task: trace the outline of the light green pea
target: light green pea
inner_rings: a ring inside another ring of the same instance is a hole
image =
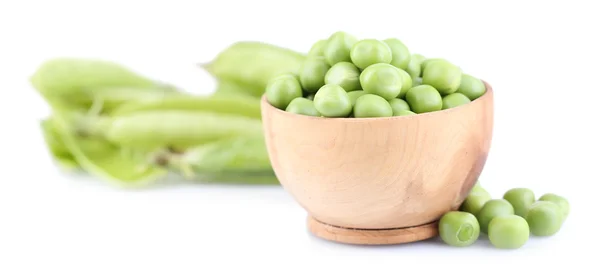
[[[363,118],[386,117],[392,117],[393,113],[392,109],[388,101],[380,96],[372,94],[366,94],[357,98],[356,103],[353,110],[353,114],[355,118]]]
[[[440,238],[447,244],[456,247],[466,247],[472,245],[478,238],[480,234],[480,227],[476,217],[472,214],[467,212],[451,211],[443,215],[438,224]]]
[[[433,87],[429,85],[419,85],[421,86],[414,87],[409,90],[406,95],[406,100],[410,106],[413,112],[420,114],[429,112],[438,111],[442,109],[442,98],[438,91]]]
[[[482,80],[466,74],[462,74],[460,84],[456,92],[460,92],[466,96],[471,100],[474,100],[482,96],[486,91],[486,87]]]
[[[422,81],[424,85],[425,84],[430,85],[437,89],[440,94],[445,95],[456,92],[459,86],[461,81],[462,71],[456,66],[446,61],[442,60],[436,60],[428,63],[426,67],[423,71]]]
[[[432,62],[439,61],[443,61],[449,63],[451,63],[450,62],[444,59],[440,58],[424,58],[421,63],[421,67],[422,73],[424,72],[429,63],[430,64]]]
[[[323,57],[308,57],[302,66],[299,72],[299,80],[303,89],[307,92],[311,93],[315,93],[321,86],[325,85],[325,74],[329,71],[330,67],[327,63]]]
[[[312,45],[307,55],[309,57],[316,57],[323,56],[325,47],[327,44],[327,40],[323,39],[321,40],[319,40]]]
[[[477,215],[481,209],[487,201],[491,200],[491,196],[489,192],[484,189],[478,180],[469,194],[460,206],[460,210],[465,211]]]
[[[400,69],[407,70],[411,57],[410,51],[404,43],[398,39],[394,38],[390,38],[383,41],[389,46],[392,54],[392,59],[390,63],[394,66],[398,67]]]
[[[327,84],[320,88],[315,95],[314,100],[314,105],[317,110],[322,116],[331,118],[340,117],[347,117],[352,111],[352,104],[349,96],[345,90],[341,86],[333,84]]]
[[[399,111],[394,111],[393,116],[404,116],[415,115],[417,114],[409,110],[397,110]]]
[[[374,39],[366,39],[359,41],[353,45],[350,54],[352,63],[362,70],[369,66],[378,63],[390,63],[392,60],[392,52],[388,46],[384,42]]]
[[[563,218],[563,222],[569,214],[570,212],[570,205],[568,201],[565,197],[555,194],[551,193],[547,193],[543,195],[537,200],[542,201],[547,201],[556,203],[556,204],[560,207]]]
[[[477,215],[477,218],[479,222],[481,229],[482,233],[488,233],[488,226],[491,220],[498,216],[509,215],[514,215],[514,210],[511,204],[507,201],[503,199],[492,199],[487,201],[481,209]]]
[[[320,114],[316,109],[312,100],[306,99],[307,98],[298,97],[291,101],[289,105],[287,106],[286,111],[289,112],[302,115],[311,116],[320,116]]]
[[[402,80],[402,88],[399,95],[396,97],[401,98],[405,98],[406,93],[413,87],[412,80],[411,76],[404,70],[400,69],[399,68],[399,72],[401,76]]]
[[[494,218],[489,222],[488,239],[493,246],[500,249],[517,249],[525,245],[529,238],[530,233],[528,224],[526,220],[518,215],[508,215],[498,216]]]
[[[443,97],[442,102],[442,109],[447,109],[456,107],[470,103],[470,99],[464,95],[460,93],[453,93]]]
[[[420,77],[413,77],[412,82],[412,87],[415,87],[422,84],[422,78]]]
[[[348,92],[348,94],[350,98],[352,106],[354,107],[356,103],[356,100],[361,96],[367,94],[365,91],[361,90],[355,90],[357,91],[352,91]]]
[[[525,217],[527,213],[529,208],[535,201],[535,196],[532,190],[525,188],[514,188],[505,192],[503,196],[504,199],[511,203],[514,209],[515,214],[522,217]]]
[[[525,218],[529,226],[531,233],[536,236],[551,236],[557,233],[560,229],[562,225],[563,217],[560,207],[555,203],[548,201],[537,201],[530,206]]]
[[[406,68],[407,73],[414,79],[417,77],[421,77],[422,71],[421,66],[422,62],[426,59],[423,55],[417,54],[412,54],[411,57],[407,67]]]
[[[295,76],[290,74],[283,74],[276,77],[269,81],[266,88],[266,97],[268,102],[273,106],[282,110],[286,108],[292,100],[298,97],[302,97],[303,93],[301,84]]]
[[[341,86],[347,92],[351,91],[360,90],[361,88],[360,79],[359,81],[360,70],[353,64],[349,62],[339,62],[331,67],[327,72],[324,79],[325,84],[333,84]]]
[[[396,114],[400,111],[406,111],[406,110],[410,111],[411,109],[409,105],[405,100],[397,98],[395,98],[388,101],[394,113],[395,114]]]
[[[361,72],[359,79],[360,79],[360,84],[367,93],[379,95],[385,99],[388,100],[398,97],[403,87],[403,77],[399,69],[389,64],[384,63],[372,64]]]
[[[333,33],[329,38],[323,50],[323,55],[330,66],[332,66],[340,62],[351,62],[350,52],[352,47],[357,41],[356,37],[348,33],[341,31]]]

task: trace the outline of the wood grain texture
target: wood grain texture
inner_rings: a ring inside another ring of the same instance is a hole
[[[341,243],[365,245],[384,245],[408,243],[419,241],[435,237],[438,235],[438,224],[435,222],[415,227],[396,229],[367,230],[361,229],[352,229],[342,228],[322,223],[309,216],[307,220],[307,226],[310,232],[317,237],[332,241]]]
[[[269,104],[264,97],[261,104],[263,126],[269,156],[276,175],[283,186],[310,215],[323,223],[348,228],[375,229],[401,228],[426,224],[437,220],[446,212],[458,208],[480,175],[486,162],[491,143],[493,126],[493,91],[486,82],[487,91],[483,96],[466,105],[430,113],[407,116],[383,118],[321,118],[293,114],[277,109]]]

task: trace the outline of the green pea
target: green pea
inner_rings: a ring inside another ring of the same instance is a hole
[[[418,113],[416,114],[437,111],[441,110],[443,105],[442,102],[442,98],[439,92],[433,87],[429,85],[421,85],[412,88],[407,92],[406,96],[406,100],[410,106],[413,112]]]
[[[395,114],[400,111],[405,110],[406,112],[406,110],[410,111],[411,110],[409,105],[405,100],[397,98],[395,98],[388,101],[394,113]]]
[[[390,38],[383,41],[384,43],[388,45],[391,51],[392,55],[392,59],[390,64],[401,69],[406,70],[408,67],[411,57],[410,51],[404,43],[398,39],[394,38]]]
[[[543,195],[537,200],[542,201],[546,201],[553,202],[557,204],[561,210],[562,216],[563,222],[569,214],[570,212],[570,205],[568,201],[565,197],[560,196],[556,194],[551,193],[547,193]]]
[[[514,215],[514,210],[511,204],[507,201],[503,199],[492,199],[487,201],[478,213],[477,216],[481,229],[483,233],[488,233],[488,226],[491,220],[496,217],[506,215]]]
[[[361,88],[360,79],[359,81],[360,70],[353,64],[349,62],[339,62],[331,67],[327,72],[324,78],[325,84],[333,84],[341,86],[345,91],[349,91],[360,90]]]
[[[310,94],[305,97],[309,100],[314,100],[314,95],[316,94]]]
[[[325,84],[325,76],[328,71],[330,67],[327,63],[324,58],[320,57],[308,57],[303,64],[299,72],[299,80],[303,89],[308,92],[315,93],[319,88]]]
[[[491,196],[481,185],[478,180],[469,194],[460,206],[460,210],[465,211],[477,215],[481,209],[487,201],[491,200]]]
[[[397,110],[399,111],[394,111],[393,116],[402,116],[415,115],[417,114],[409,110]]]
[[[293,100],[292,100],[288,106],[287,105],[286,111],[289,112],[302,115],[311,116],[320,116],[320,114],[316,109],[312,100],[300,97],[298,97]]]
[[[425,69],[423,69],[422,81],[424,85],[425,84],[430,85],[437,89],[440,93],[444,95],[456,92],[459,86],[461,81],[462,71],[456,66],[446,61],[442,60],[436,60],[428,63]]]
[[[442,102],[442,109],[447,109],[460,106],[466,104],[470,103],[471,101],[469,98],[464,95],[460,93],[453,93],[443,97]]]
[[[529,208],[535,201],[535,196],[532,190],[525,188],[514,188],[505,192],[503,196],[504,199],[511,203],[514,209],[515,214],[522,217],[525,217],[527,213]]]
[[[328,39],[327,43],[324,47],[323,51],[323,55],[328,63],[332,66],[340,62],[351,62],[350,52],[352,47],[357,41],[356,37],[348,33],[341,31],[339,31],[332,34]]]
[[[476,78],[470,75],[462,74],[460,84],[457,91],[462,93],[466,96],[471,100],[475,100],[481,96],[486,92],[486,87],[482,80]]]
[[[562,225],[562,213],[560,207],[555,203],[548,201],[537,201],[531,205],[526,215],[525,219],[526,219],[532,234],[538,236],[549,236],[553,235],[559,231]]]
[[[351,101],[349,96],[346,92],[341,86],[333,84],[327,84],[320,88],[315,95],[314,100],[314,105],[317,110],[322,116],[327,117],[346,117],[350,114],[352,110],[352,106]]]
[[[323,56],[325,47],[327,44],[327,40],[323,39],[324,40],[319,40],[312,45],[308,53],[307,54],[308,57],[314,57]]]
[[[284,75],[279,75],[269,81],[266,88],[266,97],[268,102],[273,106],[282,110],[286,108],[292,100],[303,95],[302,90],[301,84],[295,76],[291,74],[282,74]]]
[[[530,233],[527,221],[522,217],[515,215],[506,215],[502,216],[498,216],[492,219],[489,224],[488,239],[493,246],[500,249],[516,249],[525,245],[529,238]]]
[[[420,77],[414,77],[412,80],[412,87],[414,87],[422,84],[422,78]]]
[[[412,83],[412,79],[410,75],[405,71],[401,69],[399,69],[402,79],[402,86],[399,96],[398,94],[398,98],[404,98],[409,89],[413,87]]]
[[[356,103],[356,100],[361,96],[367,94],[365,91],[361,90],[355,90],[357,91],[352,91],[348,92],[348,94],[350,98],[352,106],[354,107]]]
[[[395,98],[400,94],[403,84],[402,85],[403,78],[398,68],[389,64],[383,63],[378,63],[369,66],[363,70],[359,77],[361,86],[367,93],[379,95],[380,96],[387,100]]]
[[[423,59],[421,63],[421,66],[422,74],[423,72],[429,63],[437,61],[444,61],[450,63],[446,60],[441,58],[425,58],[427,59]]]
[[[406,68],[407,73],[414,79],[417,77],[421,77],[422,70],[421,67],[422,62],[426,59],[423,55],[417,54],[412,54],[411,57],[407,67]]]
[[[363,69],[371,65],[378,63],[390,63],[392,60],[392,52],[388,46],[383,42],[379,40],[373,39],[366,39],[359,41],[352,46],[350,54],[351,60],[358,68]]]
[[[451,211],[443,215],[439,222],[438,227],[440,237],[446,244],[457,247],[464,247],[472,245],[478,238],[480,234],[480,227],[476,217],[472,214],[467,212]]]
[[[391,117],[393,114],[392,108],[386,99],[385,99],[380,96],[372,94],[366,94],[357,98],[356,103],[354,107],[353,112],[355,118],[361,118],[384,117]]]

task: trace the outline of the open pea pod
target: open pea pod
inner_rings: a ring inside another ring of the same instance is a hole
[[[132,150],[124,149],[105,140],[100,138],[79,135],[71,129],[63,114],[58,113],[54,115],[57,126],[65,146],[82,169],[91,175],[101,178],[111,183],[122,186],[142,186],[147,185],[167,175],[168,171],[166,169],[150,164],[145,153],[137,153]]]
[[[56,129],[50,117],[41,121],[40,125],[44,142],[51,156],[53,161],[63,170],[68,171],[78,170],[80,167],[76,160],[65,145],[63,140],[60,134]]]
[[[260,136],[255,136],[247,137],[243,136],[239,137],[226,138],[202,145],[187,149],[182,153],[178,153],[167,155],[161,160],[167,163],[168,166],[176,169],[192,171],[189,175],[196,173],[258,172],[272,171],[272,167],[268,155],[265,143],[264,138]]]
[[[236,115],[231,115],[219,113],[193,110],[158,110],[156,111],[143,111],[117,116],[98,116],[76,115],[71,118],[71,127],[82,134],[100,137],[118,146],[148,151],[152,151],[168,147],[178,150],[183,150],[225,138],[241,136],[262,136],[262,124],[259,119]]]
[[[278,183],[270,162],[265,142],[263,137],[240,137],[226,138],[188,149],[182,153],[177,153],[157,154],[154,161],[180,173],[189,180],[195,180],[226,183],[242,183],[267,184]]]

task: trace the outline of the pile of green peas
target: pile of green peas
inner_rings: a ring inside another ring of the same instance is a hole
[[[475,243],[481,234],[487,234],[487,238],[494,247],[502,249],[518,249],[525,245],[531,236],[552,236],[560,230],[570,211],[570,205],[566,198],[553,193],[546,193],[536,200],[533,190],[526,188],[514,188],[505,192],[502,198],[493,199],[489,193],[481,185],[478,180],[473,188],[458,210],[445,213],[439,221],[439,235],[446,244],[457,247],[466,247]]]
[[[392,38],[383,40],[371,39],[358,40],[355,36],[343,31],[332,33],[329,38],[316,41],[309,51],[306,58],[297,74],[281,74],[274,77],[267,83],[265,95],[269,103],[279,109],[298,114],[311,116],[333,118],[371,118],[413,115],[443,110],[467,104],[483,95],[487,91],[483,81],[465,73],[457,66],[442,58],[427,58],[422,55],[410,52],[406,45],[398,39]]]

